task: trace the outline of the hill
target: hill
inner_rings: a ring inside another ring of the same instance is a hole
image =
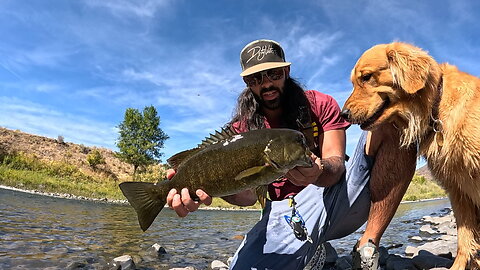
[[[430,170],[427,165],[425,165],[416,170],[416,173],[417,175],[425,177],[427,180],[431,180],[434,181],[434,178]]]
[[[34,157],[46,162],[50,162],[54,161],[63,162],[74,165],[79,168],[82,172],[88,175],[102,177],[110,177],[116,180],[123,181],[130,179],[133,172],[133,166],[118,159],[113,151],[109,149],[97,147],[90,147],[80,144],[76,144],[68,142],[64,142],[61,138],[55,139],[26,133],[16,130],[12,130],[0,127],[0,154],[6,154],[23,153]],[[105,164],[97,165],[95,169],[89,165],[87,161],[87,155],[94,150],[98,150],[105,161]]]

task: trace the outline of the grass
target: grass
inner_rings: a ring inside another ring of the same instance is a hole
[[[33,156],[22,153],[7,154],[0,157],[0,184],[17,188],[52,193],[62,193],[98,199],[109,199],[114,200],[125,199],[118,187],[118,183],[113,178],[105,177],[95,177],[84,173],[75,166],[64,162],[53,162],[43,161]]]
[[[22,153],[0,155],[0,184],[27,190],[37,190],[41,192],[52,193],[61,193],[97,199],[124,200],[125,198],[118,187],[119,182],[110,177],[93,176],[85,173],[75,166],[64,162],[53,161],[53,162],[39,160],[35,156]],[[429,180],[422,176],[415,175],[406,193],[403,198],[404,201],[412,201],[442,197],[446,196],[445,191],[433,181]],[[165,172],[163,168],[150,168],[135,178],[136,181],[154,182],[165,177]],[[249,207],[241,207],[232,205],[219,198],[214,198],[211,207],[237,209],[260,209],[259,203]]]
[[[446,197],[446,194],[443,188],[440,187],[435,181],[429,180],[422,176],[415,175],[412,180],[406,193],[403,198],[403,201],[414,201],[428,199],[443,197]]]

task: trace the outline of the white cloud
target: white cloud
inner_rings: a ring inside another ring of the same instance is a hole
[[[0,96],[0,115],[9,115],[0,119],[0,125],[13,129],[19,129],[25,132],[53,138],[56,138],[60,135],[64,137],[65,141],[78,143],[82,143],[88,145],[102,146],[114,149],[114,144],[117,134],[114,127],[109,124],[89,119],[85,119],[80,116],[58,111],[34,102],[24,101],[14,98]]]
[[[108,9],[111,13],[118,17],[127,16],[147,17],[151,18],[160,10],[168,8],[175,1],[169,0],[147,0],[141,1],[119,0],[104,0],[100,1],[92,0],[85,0],[86,4],[93,7],[100,7]]]

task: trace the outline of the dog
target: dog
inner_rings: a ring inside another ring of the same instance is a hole
[[[388,122],[401,131],[400,147],[417,146],[419,155],[425,158],[432,174],[446,191],[450,199],[457,225],[457,255],[451,269],[480,269],[480,78],[461,71],[455,66],[445,63],[439,64],[424,50],[408,43],[395,42],[388,44],[380,44],[372,47],[364,52],[355,65],[351,73],[351,80],[353,84],[353,91],[346,101],[341,114],[353,124],[359,124],[362,130],[373,130]]]

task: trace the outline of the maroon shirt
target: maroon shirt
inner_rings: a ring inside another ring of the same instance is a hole
[[[347,128],[351,125],[347,121],[340,116],[340,109],[336,101],[330,96],[314,90],[309,90],[305,92],[310,104],[313,115],[311,115],[311,119],[312,123],[315,122],[318,129],[318,134],[324,133],[326,131]],[[274,201],[284,199],[291,195],[295,195],[305,187],[301,186],[297,186],[293,184],[285,178],[282,178],[270,184],[268,188],[270,199]],[[247,131],[245,124],[240,122],[233,123],[233,128],[238,132],[243,132]],[[265,122],[265,128],[272,128],[266,119]],[[315,141],[316,139],[318,144],[318,136],[315,136]]]

